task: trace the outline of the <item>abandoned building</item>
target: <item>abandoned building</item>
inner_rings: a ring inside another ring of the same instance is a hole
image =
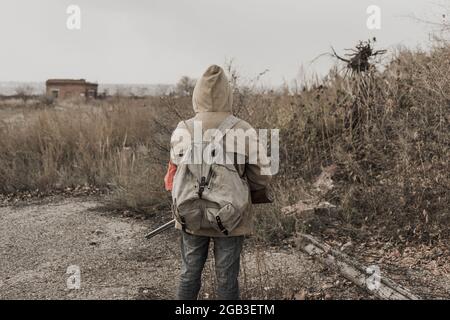
[[[88,82],[84,79],[73,80],[71,79],[50,79],[46,81],[46,95],[55,98],[64,98],[78,97],[95,98],[97,97],[98,85],[97,83],[92,83]]]

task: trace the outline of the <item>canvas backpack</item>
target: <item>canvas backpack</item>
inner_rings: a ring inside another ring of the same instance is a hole
[[[206,228],[212,228],[226,235],[233,231],[239,224],[245,211],[249,205],[249,187],[245,177],[240,176],[234,164],[223,159],[234,156],[227,152],[224,141],[227,131],[235,126],[240,120],[230,114],[220,125],[216,132],[215,139],[208,142],[194,143],[193,139],[182,155],[182,159],[178,164],[176,173],[174,177],[172,193],[173,205],[173,211],[175,218],[181,225],[184,230],[195,231]],[[217,150],[223,153],[223,158],[218,157]],[[196,153],[201,161],[193,161]]]

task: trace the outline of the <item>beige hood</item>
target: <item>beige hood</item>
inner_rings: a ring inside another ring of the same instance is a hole
[[[232,90],[223,69],[216,65],[211,65],[206,71],[201,78],[197,82],[193,94],[193,108],[196,113],[207,112],[232,112],[232,103],[233,99]]]

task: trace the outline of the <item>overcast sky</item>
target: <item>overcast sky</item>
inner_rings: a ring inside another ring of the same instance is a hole
[[[419,44],[426,45],[428,38],[428,28],[407,16],[428,17],[434,1],[422,0],[241,0],[127,0],[0,0],[0,81],[44,81],[48,78],[84,78],[102,83],[174,83],[183,75],[198,77],[210,63],[223,64],[226,59],[234,58],[237,65],[244,75],[251,77],[267,69],[271,71],[264,77],[270,84],[278,84],[285,80],[289,81],[297,76],[301,65],[309,72],[316,71],[323,74],[330,67],[331,59],[324,57],[311,64],[312,60],[320,54],[329,51],[332,44],[337,50],[352,47],[357,41],[375,36],[379,39],[378,46],[392,48],[398,45],[415,46]],[[373,31],[366,27],[367,14],[366,10],[369,5],[378,5],[381,9],[381,30]],[[81,30],[68,30],[66,26],[67,15],[66,10],[73,3],[81,8]]]

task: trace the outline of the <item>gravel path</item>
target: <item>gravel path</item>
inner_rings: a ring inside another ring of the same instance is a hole
[[[31,205],[17,208],[9,207],[0,208],[0,253],[1,257],[0,274],[0,298],[7,299],[128,299],[138,298],[144,290],[149,293],[152,287],[159,288],[162,282],[167,282],[167,287],[174,288],[178,266],[176,257],[164,247],[155,245],[142,237],[149,228],[149,224],[137,219],[92,211],[98,204],[92,201],[80,201],[69,199],[58,203],[42,205]],[[67,286],[67,280],[72,274],[66,274],[68,266],[79,266],[82,287],[78,290],[70,290]],[[155,293],[155,299],[164,291],[159,289]]]
[[[0,207],[0,299],[173,299],[179,270],[178,233],[174,230],[157,236],[150,241],[144,239],[144,233],[161,223],[161,217],[144,220],[99,210],[99,203],[93,200],[68,198],[50,203]],[[241,277],[242,298],[309,299],[347,299],[370,298],[364,291],[343,280],[319,264],[290,248],[273,248],[248,246],[244,250]],[[207,260],[201,298],[214,298],[213,261]],[[75,278],[72,273],[67,274],[68,269],[80,271],[80,289],[69,289],[66,280]]]

